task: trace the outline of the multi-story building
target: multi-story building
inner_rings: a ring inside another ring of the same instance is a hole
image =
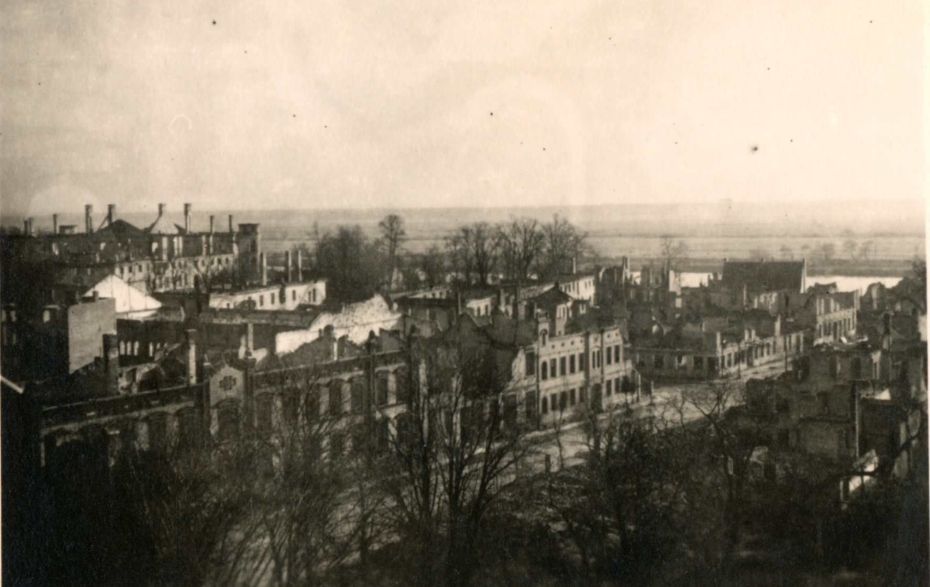
[[[803,332],[793,323],[759,310],[753,310],[732,315],[728,314],[701,318],[680,325],[670,332],[660,331],[653,335],[637,337],[632,348],[633,360],[637,370],[646,378],[671,380],[710,379],[744,375],[761,369],[786,370],[793,368],[797,359],[802,356],[807,348]]]
[[[31,219],[27,219],[23,235],[2,235],[4,276],[13,278],[36,273],[46,274],[53,284],[64,279],[74,283],[78,288],[88,286],[107,275],[115,275],[145,293],[182,290],[207,289],[216,282],[230,282],[251,283],[260,281],[264,265],[259,226],[255,224],[241,224],[236,228],[230,215],[228,231],[219,231],[211,215],[208,230],[196,231],[193,226],[191,204],[184,204],[184,226],[169,221],[166,204],[159,204],[157,218],[147,228],[139,228],[124,220],[116,218],[116,206],[111,204],[101,226],[95,228],[90,205],[85,207],[85,231],[81,233],[75,231],[73,226],[57,226],[57,215],[53,216],[52,232],[39,234],[34,230]]]
[[[769,446],[775,450],[814,455],[848,467],[871,451],[877,456],[881,471],[902,475],[912,468],[921,424],[926,372],[921,372],[924,381],[915,385],[899,373],[882,373],[883,352],[867,342],[845,344],[839,343],[819,346],[811,351],[806,369],[777,377],[748,380],[746,388],[746,404],[740,414],[746,422],[768,437]]]

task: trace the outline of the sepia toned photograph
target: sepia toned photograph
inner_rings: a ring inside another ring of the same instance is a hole
[[[541,586],[929,586],[930,546],[927,399],[927,5],[919,0],[572,0],[437,2],[403,0],[131,1],[6,0],[0,10],[0,517],[3,586],[494,587]]]

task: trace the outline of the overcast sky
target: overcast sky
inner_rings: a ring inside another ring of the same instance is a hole
[[[151,209],[155,202],[195,202],[199,209],[224,208],[477,206],[784,199],[921,198],[924,178],[922,133],[923,17],[919,0],[750,0],[474,1],[189,1],[25,2],[6,0],[0,22],[0,133],[0,196],[5,214],[80,210],[82,203],[116,203],[124,210]]]

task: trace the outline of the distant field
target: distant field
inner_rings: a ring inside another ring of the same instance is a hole
[[[691,271],[718,271],[723,258],[773,257],[778,258],[807,258],[811,274],[899,276],[909,271],[912,258],[925,255],[924,210],[922,202],[850,202],[838,207],[834,204],[827,213],[816,203],[769,204],[721,202],[709,205],[657,205],[623,204],[585,207],[417,209],[395,210],[404,218],[408,235],[407,250],[418,253],[442,241],[459,226],[472,222],[505,222],[516,217],[530,217],[546,222],[556,213],[568,219],[589,234],[589,241],[604,262],[628,255],[635,267],[659,255],[662,234],[686,243],[689,251],[682,268]],[[376,236],[378,221],[391,210],[268,210],[234,211],[235,221],[260,223],[264,247],[274,253],[314,240],[312,235],[334,229],[343,224],[360,226],[368,235]],[[228,229],[227,210],[206,211],[198,209],[195,202],[193,220],[195,230],[206,230],[210,214],[215,214],[217,231]],[[152,223],[156,214],[152,212],[120,214],[121,218],[143,228]],[[61,211],[60,224],[84,224],[79,208]],[[825,243],[831,243],[835,250],[832,260],[826,262],[817,251]],[[49,229],[52,218],[38,216],[33,220],[40,231]],[[183,225],[179,207],[169,207],[170,219]],[[3,216],[4,226],[21,226],[20,218]],[[865,258],[860,253],[865,242],[872,243]],[[95,217],[98,223],[103,219],[99,211]],[[854,251],[846,246],[848,242],[856,247]]]

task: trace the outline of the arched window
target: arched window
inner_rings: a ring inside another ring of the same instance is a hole
[[[541,366],[541,379],[545,381],[548,377],[548,362],[546,361],[542,361]]]
[[[353,414],[360,414],[364,412],[365,406],[364,398],[365,394],[365,384],[364,377],[358,376],[351,380],[351,410]]]

